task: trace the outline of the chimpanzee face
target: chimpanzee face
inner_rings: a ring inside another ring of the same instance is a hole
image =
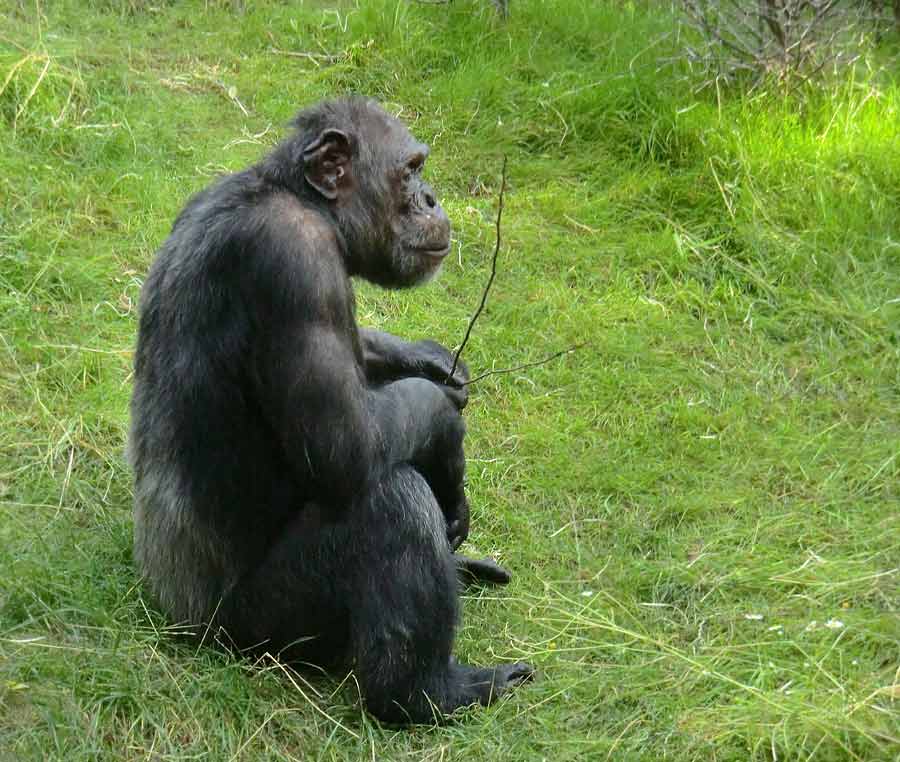
[[[422,177],[429,149],[413,137],[402,123],[371,102],[357,115],[356,124],[326,129],[304,152],[304,166],[307,182],[329,201],[349,250],[349,268],[351,272],[388,287],[407,287],[425,282],[437,274],[450,249],[450,223],[432,188]]]
[[[394,244],[391,257],[392,265],[391,270],[397,277],[398,285],[412,285],[427,281],[437,274],[450,249],[450,221],[437,200],[433,189],[423,178],[423,171],[429,150],[427,146],[414,140],[404,128],[407,139],[405,149],[397,154],[394,163],[396,210]]]

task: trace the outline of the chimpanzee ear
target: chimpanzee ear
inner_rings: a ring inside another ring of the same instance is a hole
[[[304,150],[303,157],[305,178],[309,184],[328,200],[335,200],[341,191],[349,187],[351,163],[351,146],[349,136],[339,129],[325,129],[317,139]]]

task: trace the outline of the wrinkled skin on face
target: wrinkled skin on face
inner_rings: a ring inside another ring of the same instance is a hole
[[[422,177],[430,148],[414,138],[403,124],[370,101],[361,101],[355,105],[361,113],[347,129],[324,127],[318,137],[305,147],[303,157],[306,183],[319,193],[334,217],[347,245],[348,272],[387,287],[402,288],[422,283],[436,276],[450,249],[450,220],[437,200],[434,190]],[[308,132],[310,127],[300,121],[299,126]]]
[[[425,144],[414,142],[407,132],[408,141],[399,163],[396,196],[400,202],[397,212],[398,224],[394,231],[394,244],[391,256],[392,270],[404,285],[416,284],[435,277],[450,249],[450,225],[448,217],[436,199],[433,189],[423,178],[422,174],[429,150]]]

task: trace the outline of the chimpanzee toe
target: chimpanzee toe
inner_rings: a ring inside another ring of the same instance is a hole
[[[524,662],[518,662],[511,664],[498,667],[495,682],[495,688],[500,692],[511,689],[530,681],[534,679],[536,673],[534,668],[530,665]]]

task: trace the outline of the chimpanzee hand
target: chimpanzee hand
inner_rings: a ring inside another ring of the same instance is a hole
[[[452,377],[448,377],[453,364],[453,355],[449,350],[437,342],[430,340],[421,340],[407,345],[407,361],[417,374],[430,379],[437,383],[447,385],[464,390],[464,385],[470,378],[467,366],[462,360],[458,361]]]
[[[468,368],[462,360],[458,361],[451,377],[450,372],[453,365],[453,356],[450,351],[437,342],[428,339],[406,344],[402,362],[406,373],[427,378],[441,387],[447,397],[460,412],[468,403],[468,389],[464,384],[469,378]]]
[[[459,411],[467,405],[468,393],[465,383],[469,378],[469,372],[465,363],[460,360],[452,376],[448,379],[453,363],[453,354],[437,342],[430,340],[407,342],[387,333],[370,329],[360,329],[367,377],[373,382],[412,377],[419,377],[427,379],[442,387],[446,395]]]
[[[468,403],[468,393],[466,387],[457,387],[445,384],[435,382],[441,389],[449,401],[453,404],[457,411],[462,411]]]
[[[456,551],[459,547],[468,537],[470,524],[470,511],[468,503],[464,495],[460,499],[452,510],[444,510],[446,525],[447,537],[452,551]],[[462,492],[462,487],[460,484],[460,492]]]

